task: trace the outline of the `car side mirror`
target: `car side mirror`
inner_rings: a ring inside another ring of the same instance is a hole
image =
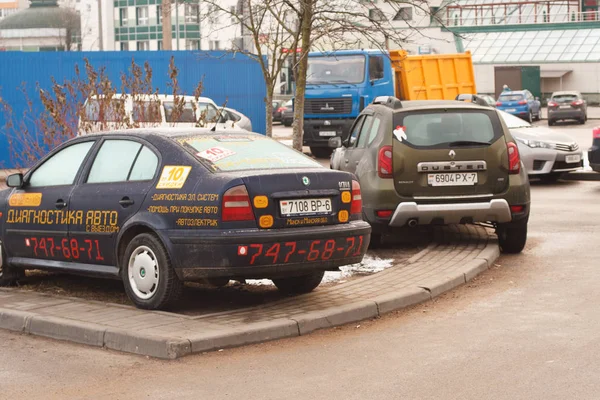
[[[342,142],[341,137],[333,137],[328,140],[328,144],[329,148],[334,148],[334,149],[342,147]]]
[[[6,183],[8,187],[19,188],[23,187],[23,174],[20,173],[16,174],[8,175]]]

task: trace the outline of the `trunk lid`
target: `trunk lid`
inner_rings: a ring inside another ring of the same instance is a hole
[[[508,184],[508,169],[509,165],[507,145],[502,126],[495,110],[447,108],[396,114],[394,124],[396,128],[393,141],[393,174],[396,191],[402,196],[411,197],[437,198],[490,195],[503,192]],[[398,130],[404,131],[403,136]]]

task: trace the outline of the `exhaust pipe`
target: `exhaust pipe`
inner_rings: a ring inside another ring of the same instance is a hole
[[[414,218],[408,220],[407,225],[411,228],[413,228],[417,226],[418,224],[418,220]]]

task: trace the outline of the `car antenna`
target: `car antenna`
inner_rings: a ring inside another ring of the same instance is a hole
[[[227,100],[226,100],[224,105],[219,109],[219,113],[216,119],[215,124],[210,130],[211,132],[215,132],[216,130],[216,128],[221,118],[221,116],[227,104]]]

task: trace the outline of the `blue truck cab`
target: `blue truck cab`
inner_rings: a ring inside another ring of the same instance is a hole
[[[388,53],[380,50],[344,50],[332,52],[309,52],[305,105],[303,145],[310,146],[312,154],[318,157],[327,157],[332,153],[327,143],[331,137],[339,136],[346,140],[352,124],[362,110],[378,96],[394,96],[394,74]]]

